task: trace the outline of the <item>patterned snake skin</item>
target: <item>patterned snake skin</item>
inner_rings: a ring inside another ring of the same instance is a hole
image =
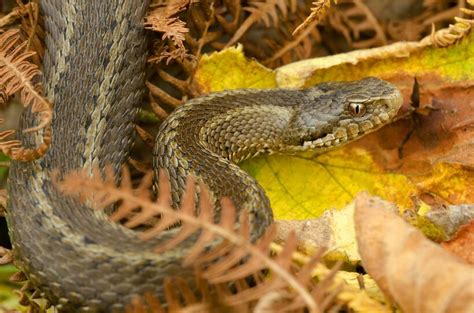
[[[40,4],[45,16],[47,53],[44,62],[45,92],[54,105],[52,146],[43,158],[33,162],[12,162],[9,181],[10,201],[7,216],[16,264],[25,273],[32,284],[61,312],[122,312],[132,298],[149,291],[161,298],[164,278],[171,275],[189,275],[181,265],[183,249],[177,248],[158,255],[150,252],[153,244],[140,241],[135,232],[108,221],[107,216],[59,193],[51,182],[51,169],[59,169],[63,174],[74,169],[112,164],[117,173],[126,159],[133,132],[133,125],[137,105],[142,101],[146,50],[142,21],[148,1],[122,0],[97,1],[85,0],[42,0]],[[186,175],[192,173],[209,185],[215,198],[225,195],[231,197],[238,208],[251,208],[254,238],[258,237],[273,218],[269,203],[262,189],[233,163],[263,152],[290,152],[308,149],[325,150],[353,140],[384,125],[393,118],[401,104],[401,95],[394,86],[375,77],[356,82],[325,83],[306,90],[246,90],[227,92],[193,100],[177,109],[161,126],[154,151],[154,166],[165,168],[171,179],[174,204],[179,201]],[[38,123],[32,113],[24,112],[19,123],[23,129]],[[21,139],[27,147],[40,142],[40,135],[24,134]],[[157,241],[173,235],[166,231]]]

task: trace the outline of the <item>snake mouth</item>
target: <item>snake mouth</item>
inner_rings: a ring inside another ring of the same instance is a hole
[[[301,147],[305,147],[314,143],[319,142],[323,143],[324,142],[323,139],[326,138],[329,133],[325,132],[317,135],[314,135],[303,138],[302,137],[300,141],[300,145]]]
[[[343,126],[342,125],[335,127],[329,132],[320,133],[315,136],[311,136],[308,138],[303,138],[300,143],[300,145],[296,150],[322,149],[326,149],[339,146],[358,138],[368,133],[375,131],[385,124],[385,122],[389,118],[384,116],[383,121],[378,118],[370,120],[366,120],[359,123],[350,123]]]
[[[310,138],[306,138],[301,140],[300,144],[300,148],[305,149],[303,150],[309,149],[326,147],[330,147],[339,145],[348,140],[347,132],[341,132],[342,128],[341,128],[329,133],[322,133]],[[339,136],[335,137],[337,133]]]

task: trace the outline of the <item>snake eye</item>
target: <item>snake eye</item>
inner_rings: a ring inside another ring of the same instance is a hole
[[[364,115],[366,111],[365,105],[360,103],[350,103],[348,108],[351,115],[355,117],[360,117]]]

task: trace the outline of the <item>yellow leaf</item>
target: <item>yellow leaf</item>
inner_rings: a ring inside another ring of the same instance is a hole
[[[474,196],[467,186],[473,185],[474,145],[472,141],[473,129],[464,125],[471,125],[474,106],[473,96],[465,91],[472,90],[474,73],[474,32],[456,45],[445,48],[424,47],[419,43],[399,43],[389,46],[294,63],[273,71],[265,68],[256,62],[244,59],[241,46],[203,57],[196,75],[197,86],[207,93],[236,88],[303,87],[330,80],[351,80],[369,76],[378,76],[393,82],[403,91],[405,102],[400,114],[407,117],[341,149],[320,155],[308,153],[297,155],[277,155],[265,156],[245,161],[241,166],[257,179],[267,192],[277,219],[306,219],[320,216],[324,210],[332,208],[340,209],[349,204],[358,192],[365,190],[397,204],[402,208],[413,207],[412,198],[418,198],[428,201],[428,206],[437,203],[458,203],[474,201]],[[420,98],[414,113],[409,104],[416,76],[418,80]]]
[[[256,61],[246,59],[242,51],[242,45],[239,44],[237,47],[233,47],[208,55],[204,55],[201,59],[195,77],[195,82],[203,93],[217,92],[230,89],[249,88],[269,88],[276,87],[275,74],[273,71],[265,67]]]
[[[445,48],[425,47],[417,42],[401,42],[382,47],[364,50],[358,50],[342,54],[301,61],[276,69],[278,85],[296,87],[310,86],[320,82],[338,80],[354,80],[368,76],[387,77],[392,76],[396,73],[401,73],[418,76],[433,73],[445,80],[457,81],[474,79],[474,31],[458,44]]]
[[[285,155],[267,156],[243,162],[242,167],[259,181],[271,200],[276,218],[287,219],[305,219],[320,216],[327,208],[342,208],[352,201],[355,195],[363,189],[406,206],[410,204],[409,194],[413,192],[415,186],[405,176],[398,174],[385,172],[376,165],[367,151],[349,146],[348,147],[320,155],[283,156]]]

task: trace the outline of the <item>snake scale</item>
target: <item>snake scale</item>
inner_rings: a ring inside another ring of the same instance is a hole
[[[77,168],[91,169],[111,164],[117,173],[126,159],[133,135],[134,121],[143,93],[146,43],[142,20],[148,5],[147,1],[125,0],[94,1],[88,0],[42,0],[40,4],[45,18],[46,38],[46,55],[44,61],[44,86],[46,95],[54,104],[52,146],[43,158],[30,162],[12,162],[9,180],[10,199],[7,217],[16,265],[25,273],[31,283],[61,312],[122,312],[133,297],[149,291],[160,297],[163,293],[163,279],[169,275],[187,275],[181,264],[183,250],[177,248],[158,255],[150,252],[153,243],[140,241],[135,232],[110,222],[105,214],[64,196],[56,189],[51,180],[51,170],[59,169],[64,173]],[[263,191],[253,179],[233,163],[264,152],[290,152],[310,149],[323,150],[344,144],[378,128],[390,121],[401,105],[401,94],[393,85],[375,78],[367,78],[361,81],[325,83],[305,90],[274,89],[230,91],[195,99],[177,109],[161,126],[154,151],[154,167],[165,168],[171,179],[174,204],[179,201],[186,175],[192,173],[207,184],[215,197],[230,196],[238,208],[250,208],[254,237],[258,237],[272,220],[270,205]],[[20,127],[24,129],[37,123],[35,116],[27,110],[21,116]],[[26,146],[33,146],[41,141],[41,134],[21,134],[20,138]],[[161,237],[170,236],[166,231]]]

